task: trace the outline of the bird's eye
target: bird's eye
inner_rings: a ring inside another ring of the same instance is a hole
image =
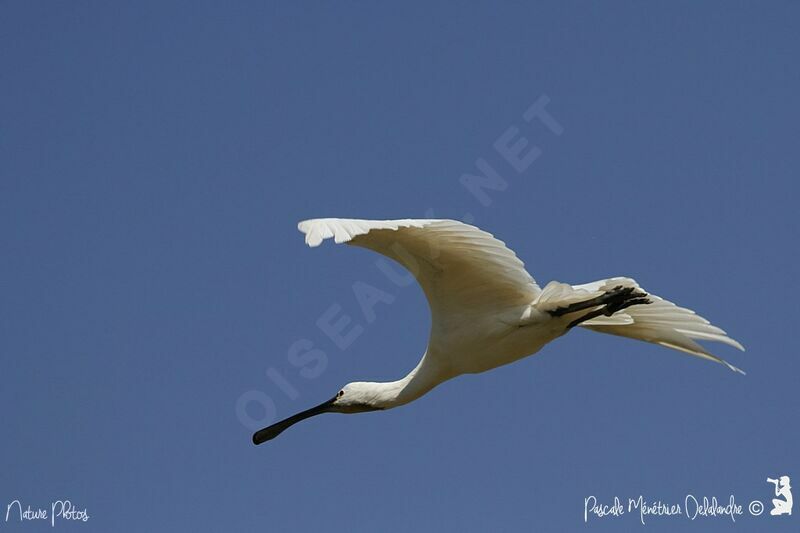
[[[343,396],[344,395],[344,391],[342,390],[340,390],[337,395],[337,398],[339,398]]]

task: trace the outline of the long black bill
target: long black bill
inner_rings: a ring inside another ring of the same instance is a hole
[[[301,412],[281,421],[260,430],[255,433],[252,438],[254,444],[258,445],[275,438],[282,432],[296,423],[316,415],[330,412],[336,399],[335,397],[317,406]]]

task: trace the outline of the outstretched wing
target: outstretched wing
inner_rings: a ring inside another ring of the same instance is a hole
[[[414,275],[427,297],[434,321],[445,313],[478,313],[520,305],[530,305],[541,291],[520,260],[503,242],[476,227],[452,220],[417,220],[411,219],[382,221],[328,218],[308,220],[299,223],[298,229],[305,234],[305,242],[312,247],[318,246],[324,239],[333,237],[336,243],[346,243],[371,249],[400,263]]]

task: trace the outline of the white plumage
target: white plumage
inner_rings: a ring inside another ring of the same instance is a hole
[[[741,344],[727,336],[725,332],[689,310],[646,292],[631,278],[618,277],[575,286],[554,281],[540,288],[519,259],[503,242],[476,227],[452,220],[391,220],[381,221],[327,218],[302,221],[298,226],[309,246],[315,247],[327,239],[371,249],[400,263],[413,274],[423,289],[430,307],[432,319],[428,348],[417,366],[405,378],[389,383],[357,382],[348,384],[331,400],[257,432],[252,439],[257,444],[273,438],[297,421],[325,412],[350,413],[392,408],[412,401],[442,382],[462,374],[482,372],[535,353],[544,345],[577,326],[600,332],[647,341],[720,363],[737,372],[741,370],[705,350],[695,340],[721,342],[743,350]]]

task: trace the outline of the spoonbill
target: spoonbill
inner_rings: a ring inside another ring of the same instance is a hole
[[[272,439],[297,422],[322,413],[356,413],[394,408],[417,399],[438,385],[461,374],[484,372],[534,354],[547,344],[577,326],[600,332],[651,342],[725,365],[731,370],[744,374],[741,370],[707,351],[693,340],[716,341],[744,350],[741,344],[697,314],[643,290],[632,278],[617,277],[574,286],[553,280],[542,289],[525,269],[522,261],[501,241],[476,227],[455,220],[368,220],[327,218],[302,221],[297,225],[311,248],[332,237],[336,243],[346,243],[371,249],[398,262],[413,274],[425,293],[432,317],[428,346],[419,363],[404,378],[390,382],[354,382],[346,384],[328,401],[258,431],[252,436],[255,445]]]

